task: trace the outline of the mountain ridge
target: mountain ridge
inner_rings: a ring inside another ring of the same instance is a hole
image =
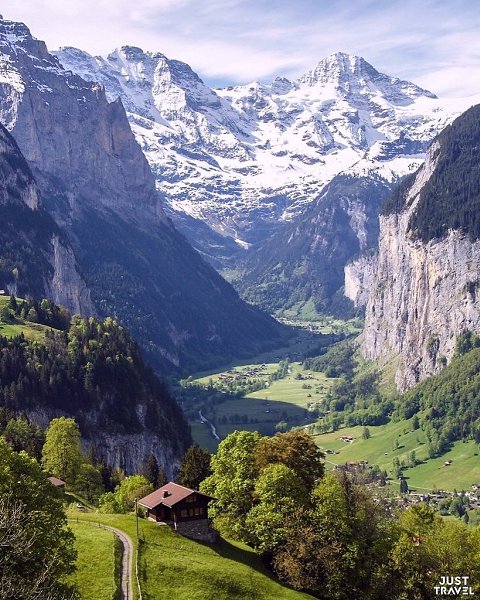
[[[429,142],[467,102],[461,99],[456,107],[414,84],[381,74],[362,58],[337,53],[318,63],[317,67],[295,81],[278,78],[270,84],[257,83],[210,90],[186,63],[166,58],[163,54],[125,46],[106,57],[93,57],[85,52],[70,48],[61,49],[55,54],[64,66],[92,81],[101,81],[110,100],[121,95],[134,132],[152,167],[168,214],[197,249],[215,264],[231,265],[234,260],[221,244],[222,237],[235,241],[238,257],[243,257],[244,250],[261,243],[285,223],[300,214],[321,192],[334,176],[363,159],[374,170],[383,169],[385,178],[393,181],[413,171],[420,165]],[[195,221],[201,221],[217,233],[217,244],[211,245]]]

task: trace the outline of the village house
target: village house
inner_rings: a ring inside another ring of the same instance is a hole
[[[170,482],[138,501],[138,504],[146,509],[146,518],[155,522],[171,526],[179,533],[187,537],[207,541],[216,541],[218,537],[217,532],[211,528],[208,519],[208,504],[213,498],[208,495],[172,482]]]

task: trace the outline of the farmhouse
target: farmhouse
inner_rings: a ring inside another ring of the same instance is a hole
[[[212,541],[217,540],[217,533],[211,529],[208,520],[208,504],[213,498],[196,490],[192,489],[170,482],[138,501],[138,505],[145,507],[147,519],[172,526],[179,533],[190,538]]]

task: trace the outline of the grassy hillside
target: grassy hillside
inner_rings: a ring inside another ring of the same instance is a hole
[[[255,553],[244,545],[224,540],[217,545],[202,544],[180,536],[168,528],[140,519],[140,536],[142,540],[139,559],[140,584],[143,600],[212,600],[231,600],[235,598],[243,598],[251,600],[306,600],[312,596],[291,590],[278,583],[264,567]],[[98,520],[122,529],[129,535],[136,547],[135,518],[129,515],[78,514],[80,520]]]
[[[424,433],[420,428],[412,432],[412,419],[406,421],[392,422],[385,425],[369,427],[370,439],[362,439],[363,427],[359,426],[341,429],[335,432],[315,436],[316,443],[324,450],[336,451],[336,454],[326,454],[327,465],[331,468],[336,464],[343,464],[349,461],[357,462],[361,460],[368,461],[371,465],[378,464],[381,469],[391,473],[395,457],[409,465],[411,451],[415,451],[416,459],[422,462],[414,467],[408,467],[403,471],[410,488],[427,489],[431,490],[435,487],[439,489],[453,490],[470,489],[471,484],[480,480],[479,446],[472,441],[455,443],[450,451],[440,457],[432,459],[428,458],[428,444]],[[341,436],[350,436],[354,438],[353,442],[342,442]],[[447,461],[451,461],[450,466],[444,466]]]
[[[9,337],[14,337],[23,334],[28,340],[39,340],[45,337],[45,332],[52,329],[52,328],[46,326],[38,323],[34,323],[17,317],[14,322],[10,323],[3,322],[0,318],[0,336]],[[10,296],[0,296],[0,312],[6,306],[7,306],[10,300]]]
[[[70,521],[69,525],[76,538],[75,547],[78,553],[77,566],[77,572],[68,578],[68,582],[77,586],[82,600],[113,600],[117,585],[115,578],[115,554],[119,552],[115,535],[108,531],[94,526],[90,523],[79,521]]]

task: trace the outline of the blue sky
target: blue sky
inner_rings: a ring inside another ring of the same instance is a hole
[[[480,2],[476,0],[216,0],[2,0],[1,9],[5,18],[26,22],[35,36],[46,41],[51,50],[66,45],[76,46],[95,54],[105,54],[121,45],[136,45],[148,50],[160,51],[169,57],[185,61],[210,85],[225,85],[270,80],[277,76],[295,78],[314,67],[318,61],[335,51],[344,51],[362,56],[379,70],[391,75],[411,80],[441,96],[464,96],[480,92]]]

